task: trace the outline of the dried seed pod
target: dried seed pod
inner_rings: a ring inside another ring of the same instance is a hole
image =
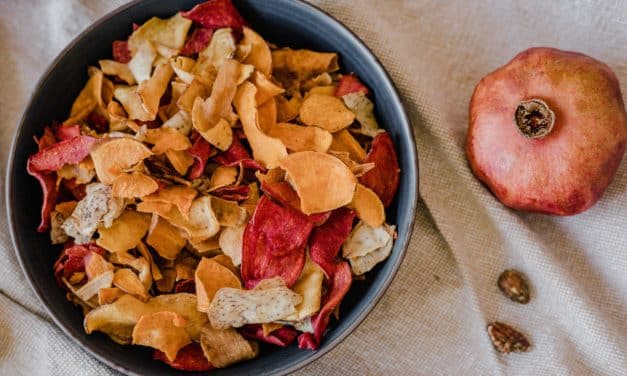
[[[530,291],[527,279],[522,273],[516,270],[511,269],[503,271],[498,279],[497,283],[499,288],[503,293],[507,297],[511,300],[523,304],[529,303],[530,297]]]
[[[498,322],[495,322],[488,324],[487,329],[488,334],[496,350],[502,353],[519,352],[524,352],[528,351],[530,344],[529,340],[521,333],[507,324]]]

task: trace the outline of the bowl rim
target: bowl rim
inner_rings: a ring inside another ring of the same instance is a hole
[[[136,375],[137,373],[91,348],[89,344],[71,334],[69,329],[50,309],[43,290],[35,283],[30,271],[26,267],[22,252],[18,250],[17,235],[18,229],[15,222],[11,198],[13,194],[13,168],[18,137],[23,127],[26,116],[30,111],[35,97],[40,91],[47,78],[59,65],[64,56],[87,35],[95,30],[103,23],[145,0],[134,0],[110,11],[92,23],[75,37],[58,54],[41,75],[32,91],[18,124],[13,133],[5,176],[5,203],[11,241],[21,269],[32,289],[53,321],[72,342],[101,362],[114,370],[128,374]],[[377,73],[385,78],[386,89],[391,93],[395,110],[401,117],[401,126],[406,129],[410,137],[408,150],[410,163],[409,168],[415,168],[415,183],[408,193],[409,199],[404,206],[406,211],[413,213],[417,210],[419,179],[419,167],[413,126],[394,82],[378,58],[359,36],[339,20],[317,6],[301,0],[291,1],[291,5],[299,7],[303,12],[313,12],[335,24],[342,35],[363,50],[368,58],[367,62]],[[401,239],[400,254],[394,261],[388,277],[384,279],[376,293],[356,317],[337,338],[325,343],[323,347],[313,352],[311,356],[299,362],[287,366],[277,371],[275,375],[279,376],[288,374],[302,368],[327,354],[350,335],[365,319],[379,302],[395,278],[404,259],[412,236],[415,220],[415,214],[410,216],[406,235]]]

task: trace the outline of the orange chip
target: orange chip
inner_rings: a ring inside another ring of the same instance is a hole
[[[196,79],[194,79],[185,90],[181,95],[176,102],[178,108],[188,113],[191,113],[193,108],[194,102],[196,98],[206,99],[211,93],[211,89]]]
[[[151,273],[154,280],[159,280],[163,278],[161,272],[155,262],[153,257],[148,248],[144,243],[140,241],[136,247],[141,256],[145,258],[149,262],[150,266]]]
[[[334,156],[342,161],[353,173],[357,177],[361,176],[375,167],[375,162],[370,162],[361,164],[356,162],[352,160],[348,152],[340,152],[331,150],[327,152]]]
[[[313,214],[332,210],[348,204],[352,201],[356,183],[356,178],[344,163],[332,156],[324,153],[309,151],[290,154],[280,162],[280,167],[286,171],[288,179],[294,187],[300,199],[302,212],[306,214]]]
[[[264,134],[268,135],[269,131],[273,128],[276,123],[277,115],[277,108],[275,100],[268,100],[264,104],[257,107],[258,115],[258,124],[259,128]]]
[[[336,92],[336,87],[334,86],[317,86],[312,88],[307,92],[307,93],[305,97],[306,98],[311,95],[316,94],[330,96],[334,96],[335,90]]]
[[[385,213],[383,204],[376,193],[369,188],[357,183],[352,201],[349,206],[355,210],[357,217],[364,221],[368,225],[372,227],[380,227],[385,221]]]
[[[362,162],[366,156],[366,152],[348,130],[345,129],[340,131],[333,134],[333,140],[329,149],[333,151],[344,152],[348,152],[351,158],[352,159],[357,162]]]
[[[98,292],[98,301],[99,305],[103,305],[112,303],[120,297],[125,294],[123,291],[116,287],[110,287],[108,288],[101,288]]]
[[[211,127],[207,127],[208,122],[206,121],[204,109],[204,101],[200,98],[196,98],[192,110],[192,122],[194,127],[206,141],[223,151],[227,150],[230,146],[233,140],[233,133],[230,124],[227,120],[221,118]]]
[[[185,84],[190,85],[194,79],[194,76],[191,72],[196,64],[194,60],[187,57],[179,56],[174,58],[170,59],[169,63],[173,71],[180,80]]]
[[[335,85],[333,85],[333,77],[327,72],[323,73],[313,77],[305,82],[303,82],[301,88],[305,91],[310,91],[314,89],[322,87],[327,88],[331,88],[334,90],[327,95],[335,95]]]
[[[289,92],[300,87],[300,83],[325,72],[333,72],[339,69],[336,53],[326,53],[307,50],[293,50],[289,48],[285,48],[272,51],[273,74],[283,85]]]
[[[134,85],[135,81],[134,77],[127,64],[118,62],[114,60],[99,60],[99,64],[102,71],[105,75],[116,76],[130,85]]]
[[[211,177],[209,187],[210,191],[223,187],[228,186],[236,182],[239,172],[237,167],[218,166],[214,171]]]
[[[113,94],[116,100],[120,101],[130,120],[151,121],[155,119],[156,114],[151,114],[145,110],[137,93],[137,86],[128,86],[116,85]]]
[[[188,138],[174,129],[167,127],[159,127],[161,128],[149,129],[146,132],[145,141],[148,143],[153,144],[152,152],[155,154],[162,154],[169,150],[182,151],[190,148],[191,144]]]
[[[127,115],[123,107],[119,103],[115,101],[111,101],[107,107],[107,111],[110,119],[109,128],[110,131],[123,131],[129,128],[135,131],[139,130],[139,126],[133,121],[127,118]]]
[[[117,218],[116,218],[108,229],[103,226],[98,227],[99,237],[96,241],[97,244],[111,252],[123,252],[135,248],[146,233],[150,224],[150,217],[144,214],[133,211],[126,210]]]
[[[96,173],[100,181],[106,184],[113,184],[116,177],[137,164],[146,158],[152,155],[149,149],[140,142],[130,138],[122,137],[124,138],[115,138],[103,143],[90,152],[95,167]]]
[[[347,109],[341,99],[333,96],[321,94],[312,94],[305,98],[300,109],[300,118],[302,122],[308,125],[321,127],[332,133],[339,131],[351,125],[355,118],[355,116],[351,111]]]
[[[296,118],[299,114],[301,104],[303,100],[300,94],[295,94],[288,100],[283,96],[276,96],[275,98],[277,106],[277,122],[288,122]]]
[[[102,104],[102,97],[101,93],[103,80],[103,73],[99,70],[96,69],[87,82],[85,86],[81,91],[75,100],[70,111],[69,118],[62,124],[66,125],[70,125],[79,123],[86,119],[89,114],[100,104]]]
[[[257,88],[256,101],[258,106],[262,105],[268,101],[276,96],[285,92],[285,91],[282,87],[275,83],[260,71],[256,71],[252,74],[251,81]]]
[[[153,214],[146,241],[162,258],[174,260],[183,248],[186,242],[176,227],[172,225],[166,220],[158,216]]]
[[[226,200],[211,196],[211,208],[221,226],[226,226],[231,227],[243,225],[247,218],[247,211],[243,208],[239,206],[237,202]]]
[[[166,202],[150,201],[144,201],[136,204],[136,209],[138,212],[156,214],[163,216],[167,214],[173,206],[172,204]]]
[[[124,173],[117,176],[113,182],[112,191],[113,197],[129,198],[142,197],[150,194],[156,191],[159,187],[156,181],[150,177],[140,172],[133,172],[129,173]]]
[[[161,189],[153,194],[143,197],[143,202],[155,202],[175,205],[184,216],[187,216],[193,201],[197,194],[196,190],[192,188],[178,185],[173,185]]]
[[[200,257],[207,256],[212,256],[220,251],[219,236],[214,236],[208,239],[200,238],[197,239],[193,238],[188,239],[188,244],[187,249],[191,252]]]
[[[216,292],[224,287],[238,288],[242,288],[241,282],[237,275],[232,272],[231,270],[215,260],[203,257],[198,265],[195,272],[196,292],[198,300],[197,309],[202,312],[206,312]]]
[[[143,300],[143,301],[147,301],[150,297],[144,285],[137,275],[131,269],[125,268],[121,268],[116,270],[113,279],[113,285],[126,293],[136,296]]]
[[[160,100],[167,88],[171,77],[172,77],[173,71],[169,64],[161,64],[155,68],[154,72],[151,78],[140,83],[137,89],[137,93],[144,108],[149,114],[156,116],[158,109]]]
[[[173,312],[163,311],[141,316],[133,330],[132,337],[132,343],[151,347],[163,352],[169,361],[174,361],[179,350],[188,344],[192,342],[185,329],[187,322],[183,317]]]
[[[261,36],[251,29],[247,27],[243,27],[243,38],[240,43],[244,45],[250,45],[251,47],[250,51],[243,62],[247,64],[252,64],[255,68],[266,76],[270,76],[272,72],[272,55],[268,46],[264,39]]]
[[[113,265],[97,253],[91,252],[85,263],[85,272],[88,278],[92,279],[106,272],[114,269]]]
[[[318,127],[301,126],[288,123],[278,123],[271,128],[268,134],[272,137],[279,139],[289,150],[297,152],[300,151],[313,151],[326,152],[329,148],[333,138],[331,134],[327,131]]]

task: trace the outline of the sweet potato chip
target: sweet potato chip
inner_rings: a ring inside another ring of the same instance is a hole
[[[295,93],[289,100],[283,96],[276,96],[275,99],[277,106],[277,122],[281,123],[290,121],[296,118],[299,114],[301,104],[303,100],[299,93]]]
[[[324,153],[309,151],[304,151],[291,154],[282,160],[279,165],[285,170],[301,201],[301,209],[303,213],[308,214],[318,213],[335,209],[350,203],[352,199],[356,183],[356,178],[352,173],[339,159]]]
[[[381,201],[375,192],[359,183],[357,183],[353,199],[349,206],[355,210],[357,217],[372,227],[379,227],[385,222],[385,210]]]
[[[144,43],[149,42],[175,50],[180,50],[184,46],[188,31],[192,24],[190,20],[182,16],[180,12],[167,19],[161,19],[153,17],[144,23],[132,33],[128,41],[128,46],[131,52],[135,55]]]
[[[374,105],[366,96],[362,91],[356,91],[345,95],[341,97],[344,103],[355,115],[356,119],[361,126],[360,131],[361,134],[371,137],[376,137],[379,133],[384,132],[379,127],[373,112],[374,110]]]
[[[278,325],[278,328],[268,333],[263,332],[266,324],[262,325],[254,324],[256,325],[245,325],[240,331],[244,337],[257,340],[282,347],[286,347],[293,343],[299,333],[293,328],[284,326],[280,324],[269,324],[270,325]]]
[[[300,321],[317,313],[320,308],[324,275],[323,271],[318,265],[308,258],[304,268],[299,279],[292,288],[293,291],[303,297],[302,302],[296,306],[296,313],[285,318],[283,320],[294,321]]]
[[[203,327],[202,331],[200,344],[206,357],[212,365],[218,368],[222,368],[241,361],[255,358],[259,353],[259,346],[254,342],[247,341],[239,332],[231,328],[223,329],[215,329],[209,324]]]
[[[308,91],[305,97],[305,99],[310,96],[314,94],[329,96],[333,96],[333,95],[335,91],[335,87],[333,86],[317,86],[315,87],[314,87]]]
[[[113,265],[96,252],[92,252],[85,257],[85,272],[87,276],[90,280],[106,272],[111,271],[114,269]]]
[[[251,49],[248,55],[244,61],[244,63],[251,64],[260,72],[266,76],[270,76],[272,72],[272,55],[268,46],[264,39],[259,34],[247,27],[243,27],[243,38],[240,44],[250,45]]]
[[[180,349],[177,354],[176,358],[172,361],[168,360],[165,354],[157,349],[153,355],[153,359],[162,361],[175,369],[185,371],[195,371],[199,372],[211,370],[215,368],[206,358],[199,343],[194,342]]]
[[[366,156],[366,152],[348,130],[346,129],[340,131],[333,134],[333,139],[330,148],[330,150],[338,152],[345,152],[349,153],[350,157],[357,162],[363,162]]]
[[[293,50],[289,48],[285,48],[272,51],[273,75],[289,92],[299,88],[302,82],[320,74],[326,72],[333,72],[339,69],[336,53],[325,53],[306,50]]]
[[[108,288],[101,288],[98,292],[98,304],[102,306],[102,305],[111,304],[120,297],[126,294],[123,291],[116,287],[110,287]]]
[[[374,163],[370,162],[361,164],[351,159],[350,154],[347,152],[332,151],[328,151],[328,153],[334,156],[342,161],[353,173],[356,177],[360,177],[369,171],[374,168]]]
[[[273,100],[269,100],[271,101],[267,101],[262,105],[257,107],[258,117],[257,121],[259,128],[261,132],[267,135],[271,129],[276,124],[277,114],[276,102]]]
[[[243,225],[246,221],[247,217],[247,213],[245,209],[241,207],[234,201],[225,200],[217,197],[211,197],[211,208],[221,226],[232,227]]]
[[[335,91],[335,96],[342,97],[348,94],[355,93],[360,93],[364,95],[369,95],[370,93],[367,87],[353,74],[349,74],[347,75],[342,75],[339,81],[336,92]]]
[[[224,254],[230,258],[235,266],[239,266],[241,264],[242,256],[242,247],[244,231],[246,226],[242,224],[241,226],[225,227],[221,230],[219,238],[219,244],[220,248]]]
[[[195,160],[190,153],[186,150],[178,151],[170,149],[165,152],[166,157],[171,164],[179,174],[184,176],[192,165],[194,164]]]
[[[280,94],[284,93],[285,90],[282,87],[275,83],[259,70],[257,70],[252,74],[251,81],[257,88],[256,101],[258,106],[261,106],[269,100]]]
[[[238,169],[234,167],[218,166],[214,171],[211,177],[210,184],[210,190],[213,190],[230,185],[236,182],[239,173]]]
[[[162,126],[165,127],[170,128],[175,130],[184,136],[189,136],[192,128],[192,123],[190,114],[185,111],[181,110],[178,111],[168,119],[164,122]]]
[[[175,206],[163,217],[175,226],[185,231],[188,238],[196,238],[207,239],[217,234],[220,230],[220,226],[217,218],[212,209],[211,202],[211,197],[207,196],[202,196],[193,201],[189,211],[189,218],[185,218]]]
[[[107,107],[107,111],[110,119],[109,128],[110,132],[119,131],[124,131],[130,128],[135,131],[139,130],[139,126],[132,120],[128,119],[127,114],[122,105],[115,101],[111,101]]]
[[[149,41],[145,41],[140,45],[139,45],[133,55],[133,57],[128,64],[129,70],[131,71],[136,82],[139,83],[149,79],[151,75],[153,62],[157,55],[154,45]]]
[[[30,170],[36,172],[56,171],[60,169],[66,164],[78,164],[89,155],[91,149],[96,147],[97,139],[89,136],[78,136],[73,138],[53,144],[30,156],[28,162]]]
[[[131,269],[125,268],[121,268],[116,270],[112,281],[114,286],[118,288],[126,293],[139,297],[142,301],[147,301],[150,297],[144,285],[137,275]]]
[[[218,238],[219,240],[219,236],[214,236],[208,239],[198,238],[190,238],[188,241],[187,249],[194,254],[200,257],[210,257],[214,256],[219,252],[220,248]]]
[[[90,152],[95,167],[96,173],[101,182],[112,185],[116,178],[126,170],[131,168],[144,159],[152,155],[149,149],[140,142],[129,138],[115,138],[104,142]]]
[[[192,342],[189,336],[185,330],[186,322],[183,317],[173,312],[167,311],[163,311],[141,316],[134,328],[132,334],[132,343],[152,347],[163,352],[169,361],[174,361],[179,350],[188,344]]]
[[[127,64],[118,62],[114,60],[99,60],[99,64],[102,71],[105,75],[115,76],[124,81],[130,85],[134,85],[136,82],[134,77],[132,73]]]
[[[328,72],[324,72],[324,73],[317,75],[302,83],[301,87],[303,91],[307,91],[310,93],[315,89],[319,89],[324,88],[323,92],[329,95],[335,95],[335,87],[333,84],[333,78]],[[333,90],[329,94],[328,90]]]
[[[94,68],[90,70],[90,76],[88,81],[75,100],[70,111],[69,118],[62,123],[65,125],[70,125],[79,123],[83,121],[96,109],[105,107],[102,96],[102,92],[104,79],[102,71]]]
[[[280,140],[267,136],[259,129],[258,116],[255,99],[256,89],[252,83],[244,82],[239,88],[233,101],[239,115],[246,135],[253,151],[254,160],[260,162],[263,167],[271,168],[277,166],[280,160],[286,156],[287,152],[285,147]]]
[[[170,78],[172,77],[173,71],[169,64],[161,64],[155,68],[153,75],[148,79],[139,83],[137,90],[137,94],[139,97],[142,105],[146,112],[152,115],[156,116],[161,98],[165,92],[169,84]]]
[[[129,198],[142,197],[150,194],[156,191],[159,187],[156,181],[152,178],[140,172],[133,172],[131,173],[124,173],[117,176],[114,181],[112,187],[112,193],[113,197]]]
[[[117,85],[114,89],[114,96],[122,105],[130,120],[136,120],[141,122],[154,120],[156,117],[145,110],[137,93],[137,86],[125,86]]]
[[[211,89],[206,85],[202,83],[197,79],[193,79],[189,85],[178,99],[177,104],[178,108],[187,113],[190,114],[192,113],[194,103],[197,98],[206,99],[211,93]],[[191,122],[191,116],[190,119]]]
[[[146,241],[162,258],[174,260],[183,248],[186,242],[180,233],[178,229],[162,218],[157,215],[153,215]]]
[[[150,216],[133,211],[127,210],[122,213],[119,217],[114,220],[112,225],[108,228],[102,226],[98,227],[99,237],[95,243],[111,252],[121,252],[135,248],[146,233],[150,224]]]
[[[207,28],[213,29],[226,27],[239,28],[246,24],[246,21],[244,20],[230,0],[209,0],[197,5],[189,11],[181,13],[183,16]]]
[[[330,133],[323,129],[316,127],[312,127],[300,126],[288,123],[278,123],[273,126],[268,133],[269,136],[279,139],[288,149],[295,152],[302,151],[311,151],[326,152],[330,147],[333,137]]]
[[[398,165],[398,161],[394,145],[390,135],[386,132],[378,134],[374,139],[370,150],[363,162],[371,162],[375,164],[375,167],[359,178],[360,183],[374,191],[380,198],[385,208],[388,207],[391,203],[397,191],[400,177],[399,176],[400,170]]]
[[[237,288],[243,288],[239,277],[226,267],[214,260],[203,257],[197,267],[194,276],[196,288],[196,293],[198,301],[197,309],[202,312],[207,312],[215,293],[222,288],[226,287]]]
[[[143,197],[143,201],[148,202],[155,202],[175,205],[183,216],[187,217],[188,215],[194,199],[197,195],[197,191],[193,188],[175,185],[173,185],[161,189],[157,192],[148,196]]]
[[[351,125],[355,118],[355,116],[344,104],[340,99],[329,95],[319,94],[311,94],[305,98],[300,109],[300,118],[303,123],[312,126],[318,126],[332,133],[337,132]]]
[[[147,129],[145,137],[145,142],[153,144],[152,152],[155,154],[162,154],[169,150],[180,151],[189,149],[192,146],[188,138],[174,129],[167,127],[159,127],[161,128]]]
[[[342,245],[347,239],[351,231],[355,213],[351,210],[345,208],[341,208],[333,211],[327,221],[319,227],[315,228],[309,240],[309,250],[312,261],[322,268],[326,274],[328,278],[331,278],[335,268],[338,254]]]
[[[363,221],[354,228],[349,237],[343,246],[343,257],[349,260],[354,275],[361,275],[371,270],[374,266],[387,258],[392,250],[393,242],[394,227],[386,225],[375,227],[370,226]]]
[[[199,127],[201,127],[204,122],[203,117],[203,103],[202,99],[198,98],[194,101],[194,106],[192,110],[192,121],[194,125],[203,138],[220,150],[227,150],[230,146],[233,140],[233,134],[229,122],[224,119],[220,119],[214,126],[205,130],[200,130]]]

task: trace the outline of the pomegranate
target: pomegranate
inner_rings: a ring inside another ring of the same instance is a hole
[[[587,210],[600,198],[614,177],[625,151],[627,135],[627,117],[617,78],[607,65],[584,54],[549,48],[532,48],[520,53],[504,66],[484,77],[475,88],[469,107],[469,126],[466,143],[466,152],[472,171],[493,193],[500,201],[511,208],[557,215],[573,215]]]

